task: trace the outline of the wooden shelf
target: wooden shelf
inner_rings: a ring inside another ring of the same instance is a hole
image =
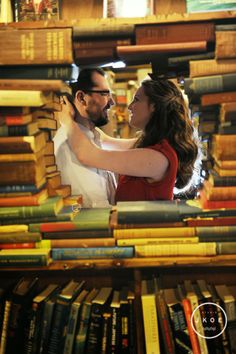
[[[98,259],[100,260],[92,259],[94,260],[89,259],[66,261],[60,261],[52,262],[49,266],[35,267],[0,267],[0,271],[42,270],[47,270],[54,271],[63,270],[90,269],[96,270],[103,269],[125,269],[148,268],[169,267],[173,268],[184,267],[188,268],[195,267],[236,267],[236,255],[220,255],[222,256],[204,257],[197,256],[193,257],[159,257],[141,258],[119,259]]]

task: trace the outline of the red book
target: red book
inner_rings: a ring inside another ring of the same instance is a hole
[[[35,242],[32,242],[28,243],[0,243],[0,249],[31,249],[35,248]]]
[[[42,190],[35,194],[26,196],[2,197],[0,197],[0,207],[23,206],[35,206],[39,205],[43,202],[48,198],[48,194],[47,189],[42,189]]]
[[[207,200],[206,194],[205,194],[204,190],[201,190],[200,193],[200,198],[199,200],[202,208],[205,209],[236,209],[236,200]]]
[[[204,218],[190,219],[186,220],[186,222],[187,226],[191,227],[208,226],[231,226],[236,225],[236,217],[218,217],[216,218]]]
[[[191,306],[190,301],[186,298],[182,300],[182,303],[185,315],[187,326],[191,343],[193,351],[193,354],[201,354],[201,353],[198,341],[197,336],[193,329],[191,322],[192,309]]]
[[[7,126],[18,125],[24,125],[30,123],[32,120],[32,114],[27,114],[23,115],[19,115],[5,116],[5,123]]]

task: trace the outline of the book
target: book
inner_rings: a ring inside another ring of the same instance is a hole
[[[46,173],[46,169],[44,160],[44,156],[41,156],[38,161],[13,162],[2,162],[1,165],[2,171],[0,177],[0,185],[7,185],[12,184],[14,185],[18,183],[27,184],[33,184],[38,185],[45,177]]]
[[[198,243],[200,238],[196,237],[177,237],[175,238],[171,237],[167,237],[165,238],[144,238],[120,239],[116,240],[117,247],[118,246],[128,246],[145,245],[149,245],[168,244],[180,244],[187,243],[187,244],[194,243]]]
[[[0,242],[5,244],[8,243],[22,243],[37,242],[41,241],[41,233],[37,232],[19,231],[15,231],[17,232],[1,232],[0,235]],[[5,226],[0,226],[3,227]]]
[[[110,208],[95,208],[91,209],[82,209],[76,216],[72,222],[50,223],[40,224],[40,232],[60,232],[64,231],[89,230],[89,231],[96,230],[101,230],[102,232],[109,229],[109,222]]]
[[[24,125],[30,123],[32,120],[32,115],[30,112],[29,114],[25,114],[15,115],[14,114],[2,115],[1,114],[0,119],[3,119],[4,123],[8,126],[15,125]]]
[[[114,229],[113,231],[113,235],[116,240],[125,239],[152,238],[173,238],[184,237],[189,238],[195,236],[196,236],[194,228],[186,227],[187,226],[183,227],[179,227],[173,228],[175,227],[163,228],[147,228],[149,227],[144,228],[140,228],[120,229]]]
[[[228,73],[230,74],[214,75],[210,75],[202,77],[186,78],[185,77],[184,86],[184,90],[187,95],[199,95],[206,94],[223,92],[236,90],[236,83],[235,85],[236,74],[234,73]]]
[[[38,131],[38,126],[37,122],[31,122],[25,125],[16,125],[12,126],[4,125],[0,126],[0,136],[20,136],[35,135]]]
[[[131,38],[127,37],[129,38],[115,39],[107,39],[99,40],[89,39],[77,40],[73,42],[73,48],[74,50],[81,49],[92,49],[107,48],[111,48],[111,47],[115,48],[118,46],[127,45],[131,45]]]
[[[232,92],[221,92],[215,93],[203,94],[201,97],[201,105],[204,106],[214,105],[217,104],[235,102],[236,100],[236,92],[234,91],[230,91]]]
[[[55,94],[51,91],[29,90],[7,90],[2,89],[1,91],[0,89],[0,105],[3,106],[36,106],[36,107],[44,105],[50,102],[53,102],[55,98]]]
[[[50,92],[66,92],[71,93],[71,88],[65,83],[61,80],[57,80],[55,79],[53,80],[45,79],[0,79],[0,90],[10,91],[14,90],[23,91],[42,91],[43,93]],[[54,102],[59,102],[59,100],[56,100],[56,96],[52,94],[52,98],[51,101]],[[48,100],[44,103],[50,103],[50,100]]]
[[[86,40],[91,38],[96,39],[104,40],[105,39],[115,39],[119,38],[120,39],[129,37],[129,38],[134,36],[134,23],[127,23],[117,24],[113,22],[106,23],[105,27],[102,19],[97,19],[97,21],[93,21],[89,27],[86,23],[86,26],[81,26],[73,25],[73,42],[80,40]]]
[[[29,243],[0,243],[0,249],[32,249],[36,247],[36,243],[35,242],[31,242]]]
[[[49,265],[51,261],[50,254],[50,249],[46,249],[40,248],[42,249],[4,249],[0,250],[0,263],[2,267],[15,267],[19,266],[22,267],[45,266]]]
[[[42,132],[40,132],[33,136],[15,137],[0,137],[0,153],[6,154],[6,153],[10,154],[15,153],[35,153],[39,151],[43,148],[44,148],[46,143],[44,135]]]
[[[219,75],[229,73],[234,73],[236,70],[236,60],[234,59],[222,60],[211,59],[207,60],[197,60],[191,61],[189,62],[190,78],[200,77],[204,76]]]
[[[208,200],[205,192],[203,191],[205,190],[201,190],[199,194],[200,194],[200,198],[199,200],[201,204],[204,209],[219,209],[223,208],[230,209],[235,209],[236,207],[236,200]]]
[[[92,301],[91,311],[90,316],[90,320],[87,337],[86,350],[86,354],[91,354],[95,352],[100,352],[102,345],[102,317],[105,312],[107,307],[111,301],[113,289],[110,287],[102,287],[96,296]]]
[[[164,346],[165,353],[168,354],[175,353],[175,344],[172,332],[171,324],[170,323],[168,311],[164,296],[164,291],[160,287],[158,283],[159,283],[159,279],[155,277],[153,277],[154,289],[155,290],[156,302],[158,320],[160,327],[160,331],[162,338]]]
[[[0,192],[1,196],[10,196],[31,195],[39,192],[45,185],[43,178],[38,188],[34,185],[30,184],[24,185],[12,185],[0,186]],[[33,154],[1,154],[0,156],[6,155],[10,156],[15,155],[19,155],[21,159],[17,160],[17,156],[15,161],[21,161],[25,161],[24,159],[22,160],[21,157],[23,155],[28,155],[26,159],[26,161],[30,161],[35,161],[34,160],[33,156],[37,156],[37,152],[36,154],[31,153]],[[41,153],[40,151],[40,155],[41,157]],[[14,157],[13,160],[15,162]]]
[[[211,154],[219,160],[234,160],[236,149],[236,144],[235,146],[236,139],[236,135],[228,135],[226,136],[218,134],[214,134],[212,137]],[[226,143],[227,145],[227,149],[225,149]]]
[[[83,301],[88,294],[88,290],[82,290],[79,294],[74,300],[71,305],[68,321],[66,334],[65,343],[64,347],[63,354],[72,354],[75,334],[76,329],[78,321],[79,321],[80,314]]]
[[[214,163],[219,167],[223,169],[227,169],[231,170],[236,169],[236,160],[218,160],[215,156],[215,159],[213,155],[214,161]],[[212,171],[211,172],[212,174]]]
[[[28,354],[32,354],[36,353],[38,349],[42,324],[43,314],[45,303],[47,300],[57,292],[59,288],[58,284],[50,283],[52,284],[47,285],[44,289],[33,298],[32,301],[31,307],[28,312],[28,322],[29,320],[28,330],[26,334],[26,339],[24,351]]]
[[[105,238],[84,238],[78,239],[80,238],[74,239],[54,239],[48,240],[50,244],[52,249],[55,248],[80,248],[85,247],[83,248],[98,247],[114,247],[115,245],[115,239],[110,237],[111,238],[107,238],[103,237]],[[0,238],[1,240],[1,236],[0,234]]]
[[[36,205],[40,205],[40,203],[44,201],[48,198],[48,194],[47,189],[41,189],[40,192],[37,193],[30,196],[22,196],[16,197],[18,196],[12,197],[0,197],[0,207],[11,206],[19,206]]]
[[[217,172],[220,177],[228,177],[226,176],[231,177],[229,176],[233,177],[236,176],[236,169],[228,169],[228,168],[226,169],[222,168],[217,165],[216,165],[213,167],[216,172]]]
[[[138,245],[134,246],[135,250],[135,257],[158,257],[181,256],[212,256],[216,255],[216,243],[212,242],[201,242],[196,244],[195,243],[187,244],[173,244],[151,245]]]
[[[83,289],[85,281],[79,282],[71,279],[57,295],[56,298],[55,308],[52,321],[51,328],[52,328],[51,333],[49,340],[48,350],[47,353],[50,354],[58,353],[63,353],[64,346],[66,337],[66,330],[68,323],[69,316],[70,310],[71,305],[74,300]]]
[[[215,287],[216,291],[222,302],[227,316],[227,321],[234,321],[236,318],[235,299],[233,295],[230,292],[227,286],[225,285],[215,285]]]
[[[222,103],[220,106],[220,111],[219,118],[220,122],[235,121],[236,105],[235,101],[230,103]]]
[[[17,0],[15,6],[15,18],[16,22],[32,21],[49,20],[59,20],[61,16],[61,4],[60,0],[53,0],[36,2],[36,3],[29,2],[25,0],[21,1]]]
[[[187,0],[186,4],[187,6],[187,13],[191,13],[206,12],[227,11],[234,10],[235,8],[235,3],[229,0],[218,0],[220,1],[208,0],[207,2],[199,0]]]
[[[205,22],[189,23],[159,24],[144,24],[136,25],[135,32],[136,44],[140,45],[147,44],[177,43],[182,42],[206,41],[211,42],[215,41],[214,25],[212,22],[209,22]]]
[[[82,352],[84,352],[86,343],[87,341],[88,330],[90,319],[92,304],[93,299],[98,295],[99,290],[95,289],[90,290],[83,302],[82,305],[80,316],[75,333],[74,345],[74,349],[73,354],[78,354]]]
[[[100,48],[78,49],[74,49],[74,59],[76,64],[79,65],[85,64],[89,61],[92,64],[102,62],[106,63],[109,62],[115,61],[116,57],[115,53],[115,49],[111,47],[107,48]]]
[[[146,352],[149,353],[157,354],[161,353],[160,348],[159,331],[158,326],[157,311],[155,293],[152,280],[141,280],[141,296],[142,310],[144,330],[145,342]]]
[[[205,180],[203,184],[204,193],[205,193],[207,200],[213,200],[211,201],[217,200],[221,201],[222,200],[236,200],[236,186],[226,186],[216,187],[211,184],[208,180]]]
[[[49,240],[53,240],[74,239],[80,239],[84,238],[89,239],[87,240],[96,238],[101,240],[105,238],[111,238],[111,234],[110,231],[102,230],[74,230],[76,231],[72,231],[52,232],[44,232],[44,238]],[[30,229],[36,231],[36,230],[40,231],[40,226],[37,226],[39,225],[35,223],[33,227],[31,223]],[[57,222],[60,220],[56,220]],[[75,215],[74,220],[76,217]]]
[[[236,252],[236,242],[234,242],[231,240],[232,242],[217,242],[216,247],[217,250],[217,254],[227,255],[228,254],[235,254]]]
[[[111,353],[114,354],[118,353],[121,349],[121,339],[120,341],[121,335],[121,331],[120,310],[120,291],[114,290],[113,292],[113,296],[110,304],[111,312],[111,318],[112,316],[111,323],[111,328],[110,347]]]
[[[212,169],[208,179],[211,184],[216,187],[223,187],[232,186],[236,186],[236,178],[233,176],[222,176],[218,175],[216,171],[213,170]]]
[[[24,348],[25,335],[24,334],[27,324],[27,311],[35,294],[38,278],[32,278],[34,279],[26,278],[21,278],[17,283],[13,289],[10,300],[10,310],[8,327],[7,332],[6,353],[13,354],[15,353],[15,349],[17,346],[19,352],[23,352]]]
[[[236,225],[236,218],[234,217],[217,217],[213,218],[202,218],[192,219],[190,218],[186,220],[186,225],[194,227],[192,226],[198,227],[202,226],[207,227],[207,226],[211,227],[216,226],[225,226]]]
[[[52,260],[66,260],[87,259],[96,259],[107,258],[113,259],[128,258],[132,258],[134,255],[134,251],[133,247],[121,247],[112,246],[108,247],[100,247],[78,248],[56,248],[52,249]]]
[[[53,197],[49,198],[39,206],[28,206],[8,207],[4,207],[0,208],[0,215],[2,219],[9,219],[29,217],[48,216],[53,216],[55,215],[62,209],[63,205],[63,199],[59,197]]]
[[[57,130],[58,125],[57,120],[45,118],[38,118],[37,121],[38,128],[41,130]]]
[[[236,51],[235,44],[236,34],[236,30],[231,30],[233,31],[216,31],[215,35],[216,35],[215,55],[216,59],[235,58],[236,58]]]
[[[25,65],[32,64],[36,65],[47,64],[73,64],[72,45],[72,28],[41,28],[39,29],[28,29],[2,30],[0,33],[0,40],[2,44],[2,51],[0,57],[1,65]],[[6,41],[6,36],[8,40]]]
[[[207,47],[207,41],[184,42],[180,41],[176,43],[171,43],[149,44],[139,44],[127,46],[119,46],[116,48],[117,56],[122,60],[129,63],[142,64],[146,63],[149,60],[156,60],[160,53],[187,52],[191,51],[192,52],[199,52],[206,51]]]

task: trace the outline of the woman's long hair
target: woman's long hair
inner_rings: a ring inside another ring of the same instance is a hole
[[[176,182],[175,186],[180,189],[186,186],[191,179],[194,169],[194,164],[197,158],[199,149],[198,144],[194,136],[194,129],[189,116],[189,111],[181,91],[172,81],[161,78],[156,80],[146,80],[142,82],[142,85],[145,93],[148,98],[150,103],[154,104],[155,110],[143,133],[140,137],[135,145],[137,147],[147,147],[159,143],[164,139],[166,139],[176,152],[179,161]]]

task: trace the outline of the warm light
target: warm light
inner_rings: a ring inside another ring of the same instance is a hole
[[[100,66],[105,67],[119,68],[123,68],[126,67],[126,64],[122,61],[119,61],[115,62],[111,62]]]

